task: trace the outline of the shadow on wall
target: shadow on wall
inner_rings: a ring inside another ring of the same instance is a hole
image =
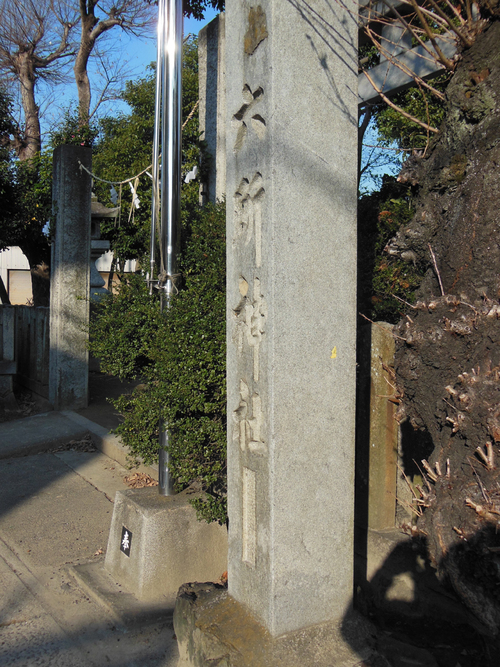
[[[347,117],[350,123],[358,127],[358,117],[354,117],[345,101],[328,63],[328,54],[336,61],[342,62],[348,70],[355,75],[356,89],[352,91],[357,102],[358,97],[357,86],[357,76],[358,72],[357,51],[352,40],[352,35],[357,35],[358,28],[357,21],[357,4],[354,11],[341,0],[337,2],[345,11],[342,21],[334,25],[325,20],[324,15],[334,16],[330,3],[326,2],[325,12],[319,12],[308,3],[303,0],[289,0],[290,4],[294,7],[311,30],[311,34],[307,35],[308,40],[324,71],[331,91],[331,96],[328,100],[333,108]]]

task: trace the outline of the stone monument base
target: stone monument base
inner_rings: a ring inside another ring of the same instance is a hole
[[[222,667],[350,667],[365,664],[389,665],[386,661],[373,663],[372,659],[380,657],[373,647],[373,628],[366,619],[352,611],[339,623],[324,623],[273,638],[245,608],[228,595],[227,589],[221,585],[209,583],[203,584],[184,584],[179,591],[174,611],[174,628],[177,638],[180,656],[178,667],[208,667],[213,664]]]
[[[227,527],[196,520],[196,511],[188,502],[197,495],[187,490],[177,495],[164,497],[160,496],[156,487],[117,491],[104,568],[141,601],[174,600],[179,586],[188,581],[218,580],[227,568]]]

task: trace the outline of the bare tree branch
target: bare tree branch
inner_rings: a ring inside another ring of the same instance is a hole
[[[63,19],[63,13],[56,11],[56,0],[2,0],[0,7],[0,73],[6,80],[17,84],[24,114],[24,132],[14,139],[13,146],[21,160],[32,158],[41,148],[41,139],[39,109],[35,97],[36,86],[39,79],[52,77],[57,78],[67,65],[68,58],[71,54],[70,34],[78,18],[74,12],[72,20]]]
[[[369,70],[362,70],[369,81],[373,87],[380,96],[383,101],[396,111],[405,117],[432,133],[436,133],[439,131],[435,128],[430,126],[426,123],[406,112],[390,100],[377,86],[369,74]]]
[[[378,51],[382,55],[393,65],[409,76],[413,77],[417,84],[426,88],[441,101],[445,99],[444,95],[427,82],[417,75],[407,66],[396,57],[387,51],[376,37],[374,32],[367,26],[365,30],[366,34],[370,37],[372,43],[376,46]]]
[[[81,34],[80,43],[74,66],[74,72],[78,93],[80,123],[87,123],[90,117],[91,99],[91,87],[88,72],[89,60],[99,38],[118,25],[124,32],[130,32],[136,35],[147,34],[152,27],[155,14],[154,10],[142,0],[102,0],[99,4],[99,9],[106,17],[100,20],[95,14],[96,0],[79,0],[79,9],[81,25]]]

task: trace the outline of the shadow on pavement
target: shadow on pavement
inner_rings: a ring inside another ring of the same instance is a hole
[[[401,536],[378,568],[367,575],[367,560],[357,555],[355,608],[373,623],[375,630],[375,649],[387,662],[368,663],[365,667],[402,667],[407,664],[416,667],[498,667],[498,640],[488,634],[487,630],[470,612],[456,596],[451,588],[439,581],[434,570],[426,560],[425,545]],[[365,537],[370,541],[365,550],[369,566],[370,554],[380,548],[377,539],[387,540],[386,536],[378,537],[372,533]],[[348,640],[347,624],[344,636]]]
[[[0,625],[0,664],[26,666],[44,663],[56,667],[68,667],[89,665],[117,667],[154,666],[175,667],[178,657],[177,645],[173,636],[172,609],[166,605],[164,609],[146,606],[125,623],[117,622],[117,618],[88,597],[78,586],[69,573],[69,564],[97,563],[106,549],[113,510],[113,493],[105,493],[78,473],[79,461],[90,467],[101,459],[104,476],[121,478],[122,467],[98,452],[47,451],[37,454],[4,459],[0,463]],[[107,429],[117,426],[119,417],[105,398],[123,393],[123,384],[108,376],[94,375],[94,387],[89,408],[78,412]]]

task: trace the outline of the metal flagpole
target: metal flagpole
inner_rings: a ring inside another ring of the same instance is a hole
[[[166,314],[177,289],[175,283],[178,271],[177,258],[180,248],[180,215],[181,169],[182,59],[183,27],[182,0],[159,0],[159,18],[164,17],[158,33],[159,45],[158,49],[161,60],[161,69],[157,71],[157,76],[160,80],[161,92],[161,135],[162,171],[159,207],[161,269],[158,278],[158,285],[161,295],[161,308]],[[160,416],[159,459],[159,493],[164,496],[174,494],[173,483],[169,468],[169,435],[167,426]],[[158,101],[155,113],[159,106]]]
[[[150,255],[149,292],[152,295],[153,289],[155,262],[156,234],[157,233],[160,201],[159,185],[160,181],[159,167],[160,145],[161,109],[162,91],[162,65],[164,58],[164,34],[166,30],[164,1],[160,0],[158,10],[157,41],[156,78],[154,127],[152,162],[152,195],[151,218]]]

